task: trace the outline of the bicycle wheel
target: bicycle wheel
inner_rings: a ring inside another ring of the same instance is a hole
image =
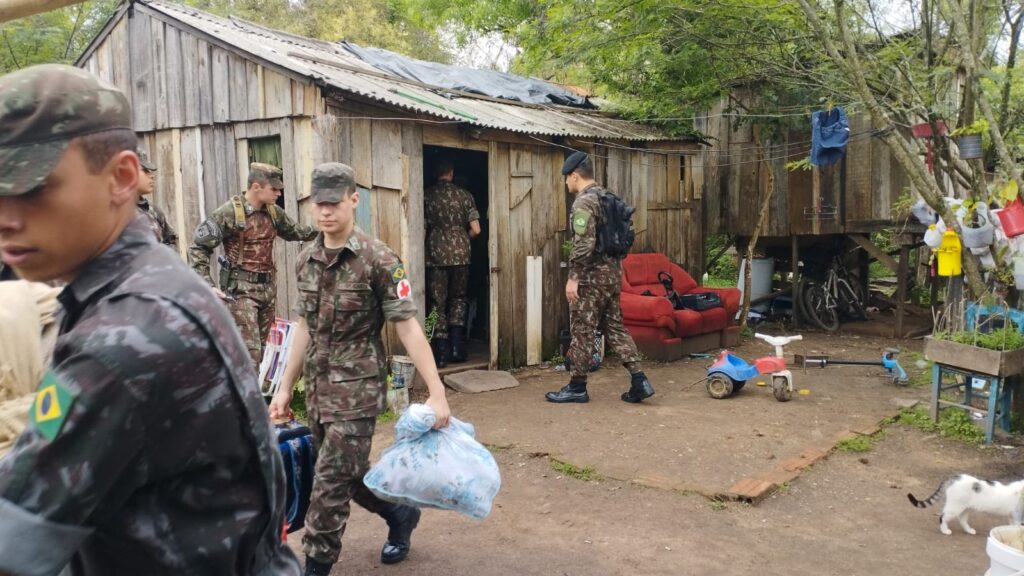
[[[841,302],[844,314],[850,318],[858,320],[867,320],[866,311],[861,299],[851,284],[844,280],[840,280],[838,283],[839,298]]]
[[[798,288],[800,291],[799,311],[802,316],[802,318],[813,321],[808,305],[809,297],[809,293],[814,290],[816,290],[818,285],[816,281],[805,277],[801,279]]]
[[[839,316],[835,305],[830,305],[829,299],[824,287],[819,285],[815,285],[814,289],[809,290],[807,296],[807,310],[809,319],[823,329],[831,332],[837,330],[839,326]]]

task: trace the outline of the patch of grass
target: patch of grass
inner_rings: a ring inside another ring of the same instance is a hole
[[[397,420],[398,414],[389,408],[383,412],[382,412],[377,415],[376,420],[379,423],[387,423],[392,422]]]
[[[966,411],[958,408],[948,408],[941,411],[938,422],[932,421],[925,409],[920,407],[906,409],[901,412],[897,422],[912,426],[927,432],[936,432],[947,438],[954,439],[970,444],[981,444],[984,440],[984,432],[972,419]]]
[[[854,437],[841,440],[836,444],[836,448],[842,452],[853,453],[859,453],[866,452],[872,449],[874,441],[873,436],[865,436],[859,435]]]
[[[596,481],[601,479],[600,475],[598,474],[593,466],[580,467],[568,462],[560,461],[556,459],[551,459],[551,466],[552,470],[561,475],[583,481]]]
[[[745,338],[753,338],[754,334],[754,330],[748,326],[743,326],[741,329],[741,336]]]
[[[555,353],[548,361],[553,365],[560,365],[565,363],[565,357],[561,354]]]
[[[732,288],[736,287],[736,277],[716,277],[710,276],[704,284],[705,287],[714,288]]]
[[[727,503],[723,500],[711,500],[711,506],[712,510],[717,511],[722,511],[727,509]]]

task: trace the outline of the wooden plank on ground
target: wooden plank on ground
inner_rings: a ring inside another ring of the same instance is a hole
[[[543,293],[543,277],[544,269],[542,256],[528,256],[526,268],[526,290],[527,294],[526,319],[526,364],[532,366],[540,363],[542,359],[543,329],[544,318]]]

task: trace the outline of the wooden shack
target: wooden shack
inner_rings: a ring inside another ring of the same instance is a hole
[[[656,130],[597,111],[551,105],[534,105],[474,95],[386,75],[332,43],[304,38],[160,0],[125,1],[76,63],[123,89],[131,100],[136,131],[159,168],[154,198],[182,237],[182,255],[205,215],[245,188],[248,163],[253,160],[274,162],[284,169],[283,209],[292,216],[306,222],[311,169],[320,162],[339,161],[354,166],[362,198],[357,214],[358,225],[398,250],[407,264],[421,311],[425,296],[423,194],[431,179],[431,159],[444,155],[455,161],[457,178],[473,193],[482,214],[484,233],[475,245],[470,295],[474,321],[472,330],[488,366],[508,367],[539,363],[559,350],[559,330],[568,327],[562,245],[566,238],[568,199],[559,169],[569,149],[589,150],[597,159],[598,179],[636,205],[637,251],[658,251],[694,270],[703,269],[702,182],[695,141],[672,139]],[[278,315],[290,315],[296,292],[293,269],[299,245],[278,241]]]

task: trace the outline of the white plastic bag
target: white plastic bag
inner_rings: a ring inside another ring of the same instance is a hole
[[[364,477],[364,484],[379,497],[387,501],[419,507],[430,507],[456,511],[478,519],[486,517],[491,510],[492,502],[500,487],[500,471],[491,453],[476,440],[474,427],[453,417],[445,428],[432,430],[436,417],[430,408],[422,404],[412,404],[402,415],[396,425],[395,443],[383,451],[380,459]]]

